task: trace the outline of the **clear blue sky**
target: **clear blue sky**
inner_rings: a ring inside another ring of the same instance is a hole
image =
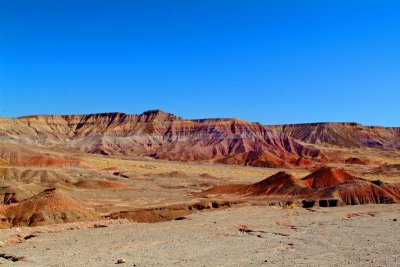
[[[39,0],[0,0],[0,116],[17,116],[31,114],[62,114],[119,111],[130,113],[140,113],[145,110],[158,108],[188,118],[219,117],[235,117],[270,124],[328,121],[354,121],[369,125],[400,126],[400,1],[333,1],[325,0],[315,1],[183,0],[179,1],[127,0],[92,1],[84,0],[43,1]]]

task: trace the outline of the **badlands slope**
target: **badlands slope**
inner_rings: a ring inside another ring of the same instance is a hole
[[[366,147],[382,149],[400,149],[400,127],[390,127],[366,126],[356,123],[309,123],[307,124],[295,124],[271,126],[266,127],[269,129],[284,133],[289,136],[307,143],[332,145],[346,147],[350,148],[355,147]]]
[[[262,125],[258,123],[251,123],[238,119],[220,119],[186,120],[174,115],[158,110],[151,110],[139,115],[128,115],[124,113],[108,113],[84,115],[46,116],[28,116],[15,119],[4,118],[0,120],[0,135],[4,141],[11,143],[37,145],[67,149],[105,155],[123,155],[146,156],[158,159],[185,161],[200,161],[219,162],[229,164],[268,167],[303,165],[308,164],[310,160],[319,161],[323,160],[327,157],[319,149],[303,145],[283,133],[276,133],[269,131]]]
[[[257,201],[279,205],[289,200],[300,206],[303,200],[313,199],[318,207],[320,200],[335,199],[340,204],[395,203],[399,201],[398,185],[400,152],[399,147],[399,128],[370,127],[349,123],[324,123],[278,126],[266,126],[237,119],[206,119],[188,120],[160,110],[150,110],[138,115],[130,115],[123,113],[108,113],[81,115],[40,115],[0,119],[0,206],[1,227],[30,226],[106,218],[121,218],[150,222],[168,220],[206,209],[221,208]]]
[[[262,167],[289,167],[298,166],[302,167],[329,162],[369,163],[363,159],[347,157],[336,151],[341,148],[350,149],[379,150],[383,153],[389,151],[398,151],[400,142],[400,128],[369,127],[353,123],[321,123],[275,126],[266,126],[237,119],[206,119],[188,120],[160,110],[150,110],[138,115],[130,115],[123,113],[106,113],[82,115],[40,115],[0,119],[0,136],[2,141],[7,143],[36,145],[52,148],[68,149],[90,153],[108,155],[146,156],[158,159],[185,161],[202,161]],[[322,149],[317,145],[323,145]]]

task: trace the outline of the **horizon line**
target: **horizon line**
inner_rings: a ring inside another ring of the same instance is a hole
[[[135,113],[137,114],[123,112],[119,111],[105,112],[83,113],[58,114],[54,113],[55,114],[32,114],[13,117],[5,116],[0,116],[3,117],[13,119],[20,119],[32,117],[47,116],[47,117],[56,116],[85,116],[98,115],[119,114],[123,114],[129,116],[138,116],[146,114],[144,113],[157,112],[161,112],[167,114],[172,115],[187,121],[213,120],[241,120],[250,123],[256,123],[260,124],[264,126],[269,126],[271,127],[276,126],[299,125],[325,124],[350,124],[359,125],[367,127],[395,128],[400,128],[400,126],[392,126],[370,125],[366,125],[353,121],[319,121],[313,122],[293,123],[271,124],[264,124],[260,122],[254,121],[249,121],[244,119],[232,117],[223,117],[193,118],[187,119],[173,113],[167,112],[161,109],[151,109],[143,111],[142,113]]]

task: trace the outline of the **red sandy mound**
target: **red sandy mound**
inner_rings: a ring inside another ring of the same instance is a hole
[[[313,196],[318,199],[336,199],[343,204],[352,205],[376,203],[376,204],[389,203],[397,203],[400,199],[400,186],[395,184],[393,185],[386,184],[379,181],[370,181],[355,177],[340,169],[328,168],[322,168],[302,179],[309,186],[316,189],[316,190]]]
[[[241,189],[249,185],[239,184],[229,184],[227,185],[216,186],[210,189],[206,190],[202,192],[197,193],[193,194],[200,197],[204,197],[212,195],[216,195],[235,194],[241,194]]]
[[[370,204],[386,204],[397,203],[400,199],[383,188],[376,185],[368,181],[358,180],[353,180],[341,184],[324,189],[317,194],[319,198],[336,199],[341,200],[345,204],[349,205]]]
[[[347,181],[357,179],[357,178],[349,174],[343,170],[342,169],[338,169],[326,167],[324,167],[319,169],[302,179],[303,180],[305,185],[312,188],[322,188],[331,186],[338,185]]]
[[[207,195],[211,194],[215,195],[226,194],[237,194],[249,196],[261,196],[265,195],[274,196],[291,196],[304,194],[310,191],[309,189],[301,185],[301,181],[298,180],[293,176],[284,172],[280,172],[259,182],[249,185],[238,184],[236,185],[230,185],[218,186],[205,191],[200,195]]]
[[[75,183],[73,184],[77,187],[89,189],[111,189],[109,190],[116,189],[134,189],[136,188],[125,184],[114,182],[106,180],[97,180],[99,181],[91,180],[82,180]]]
[[[345,163],[348,164],[367,165],[370,164],[368,160],[361,159],[356,157],[352,157],[350,158],[345,159]]]
[[[387,203],[395,203],[400,200],[400,196],[396,195],[391,186],[383,183],[376,183],[358,178],[349,174],[341,169],[329,168],[325,167],[317,170],[303,179],[306,185],[312,188],[318,189],[314,196],[319,199],[336,199],[343,204],[352,205],[376,203],[376,204]]]
[[[309,167],[314,165],[314,163],[310,160],[303,158],[299,158],[293,162],[293,166],[294,165],[298,167]]]
[[[378,180],[379,181],[373,181],[373,183],[379,186],[386,191],[400,200],[400,183],[395,184],[391,184],[383,183],[382,182]]]
[[[24,165],[35,166],[53,166],[72,165],[78,165],[79,161],[78,160],[68,159],[63,159],[52,156],[48,156],[42,155],[44,156],[39,156],[27,157],[24,162]]]
[[[243,189],[243,193],[247,193],[247,194],[256,196],[259,195],[269,195],[290,196],[297,195],[305,193],[309,190],[300,184],[300,181],[293,176],[285,172],[278,172],[278,173],[267,178],[261,181],[251,185]]]
[[[314,203],[318,200],[321,206],[353,205],[374,203],[378,204],[385,203],[396,203],[400,202],[400,184],[387,184],[377,181],[368,181],[353,176],[340,169],[334,169],[325,167],[317,170],[301,180],[296,179],[295,177],[284,172],[280,172],[257,183],[249,185],[234,184],[214,187],[196,195],[206,197],[204,196],[227,194],[236,194],[248,197],[248,196],[287,197],[304,198]]]
[[[92,220],[99,219],[99,216],[95,213],[85,208],[77,201],[68,196],[68,195],[57,189],[49,189],[29,199],[22,201],[21,203],[0,207],[0,228],[6,228],[16,226],[36,226],[50,224],[69,222]]]
[[[287,167],[290,165],[284,161],[277,156],[267,151],[258,152],[252,151],[243,153],[235,154],[225,158],[218,161],[220,163],[231,165],[244,165],[258,167],[276,168],[277,167]]]

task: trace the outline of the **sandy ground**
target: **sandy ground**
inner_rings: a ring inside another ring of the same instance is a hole
[[[108,227],[91,228],[86,224],[70,224],[32,228],[16,228],[0,231],[0,241],[14,240],[19,233],[22,237],[34,232],[34,237],[1,247],[1,253],[26,257],[24,261],[13,262],[5,259],[0,259],[2,266],[115,266],[118,259],[126,259],[122,266],[400,266],[400,205],[363,205],[332,208],[318,208],[311,210],[297,208],[292,210],[266,206],[236,207],[223,210],[209,211],[193,214],[184,220],[150,224],[140,224],[123,221],[114,223],[100,222]]]

